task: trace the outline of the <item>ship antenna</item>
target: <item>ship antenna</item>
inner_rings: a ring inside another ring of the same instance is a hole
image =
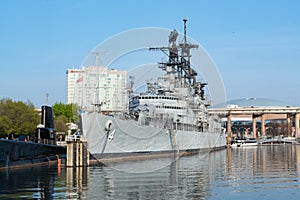
[[[184,25],[184,44],[188,43],[187,42],[186,35],[186,25],[187,19],[183,19]]]

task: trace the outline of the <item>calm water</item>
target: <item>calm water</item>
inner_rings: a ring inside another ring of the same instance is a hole
[[[11,198],[18,199],[132,199],[256,199],[299,199],[300,195],[300,145],[275,145],[269,146],[229,149],[211,153],[179,158],[157,159],[149,161],[125,162],[117,164],[101,165],[94,166],[87,169],[77,168],[62,168],[59,171],[56,165],[17,170],[0,171],[0,199],[7,199]]]

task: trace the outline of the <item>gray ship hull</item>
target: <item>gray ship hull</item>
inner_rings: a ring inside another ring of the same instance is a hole
[[[87,138],[91,155],[98,160],[130,160],[142,158],[153,158],[174,155],[174,154],[184,155],[198,153],[201,151],[209,151],[226,148],[226,137],[224,133],[218,132],[198,132],[178,130],[173,130],[165,128],[159,128],[155,127],[138,125],[138,122],[131,120],[124,120],[117,118],[100,114],[95,112],[90,113],[86,112],[81,114],[82,130],[83,136]]]

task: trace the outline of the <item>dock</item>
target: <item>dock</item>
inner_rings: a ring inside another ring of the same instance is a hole
[[[69,135],[67,136],[66,137],[67,148],[66,163],[66,167],[85,167],[89,166],[89,162],[90,158],[89,157],[88,144],[87,139],[81,136],[81,137],[74,135]]]

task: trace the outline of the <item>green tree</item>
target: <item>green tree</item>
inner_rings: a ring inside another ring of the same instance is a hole
[[[54,104],[53,107],[54,116],[55,120],[60,116],[65,116],[67,118],[67,122],[71,122],[76,123],[78,118],[76,113],[77,111],[77,106],[74,104],[64,104],[60,102]]]
[[[25,102],[20,101],[16,101],[16,102],[8,98],[5,98],[0,100],[0,134],[5,135],[10,135],[12,134],[16,136],[19,135],[28,135],[33,136],[34,134],[35,129],[38,124],[40,120],[40,116],[39,116],[38,112],[35,111],[34,106],[31,102],[23,103]]]
[[[58,116],[55,120],[55,127],[57,132],[66,132],[68,129],[67,125],[66,127],[67,120],[66,116],[62,115]]]

